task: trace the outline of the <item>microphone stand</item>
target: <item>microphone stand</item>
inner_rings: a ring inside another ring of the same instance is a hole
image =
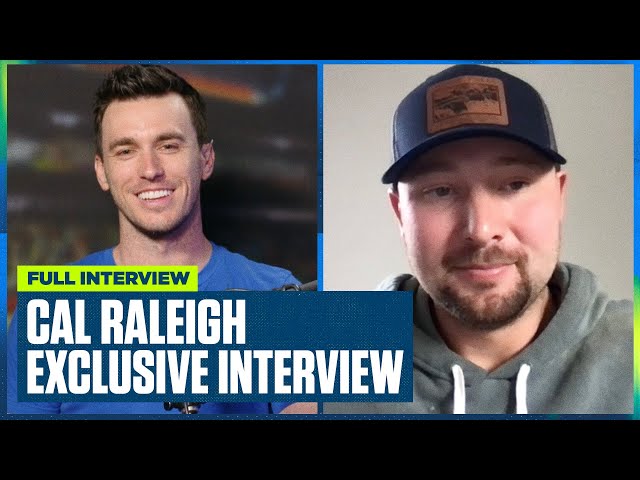
[[[202,403],[200,402],[164,402],[164,409],[167,411],[174,409],[178,409],[182,414],[197,414]]]

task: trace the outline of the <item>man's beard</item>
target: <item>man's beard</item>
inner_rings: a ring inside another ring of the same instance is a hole
[[[448,271],[467,265],[480,264],[514,264],[518,272],[519,279],[509,292],[502,294],[484,294],[480,291],[464,291],[451,284],[442,285],[429,292],[435,304],[442,308],[468,328],[473,330],[486,331],[491,331],[499,329],[515,322],[540,294],[545,285],[534,285],[526,268],[528,257],[525,252],[509,253],[505,252],[498,248],[493,247],[485,250],[475,250],[467,249],[447,255],[443,260],[443,264]],[[494,286],[494,282],[488,281],[483,284],[478,282],[479,287],[490,288]]]

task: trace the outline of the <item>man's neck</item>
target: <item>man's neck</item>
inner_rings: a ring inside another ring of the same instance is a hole
[[[116,264],[121,265],[197,265],[200,272],[208,262],[212,254],[212,244],[202,232],[198,234],[182,235],[177,238],[151,238],[142,234],[136,235],[121,235],[120,242],[114,249],[113,253]]]
[[[440,334],[449,348],[476,365],[488,371],[493,371],[514,357],[527,347],[544,329],[555,312],[556,308],[550,290],[546,287],[540,295],[521,317],[509,325],[494,331],[479,331],[463,325],[439,307],[435,307],[434,321]]]

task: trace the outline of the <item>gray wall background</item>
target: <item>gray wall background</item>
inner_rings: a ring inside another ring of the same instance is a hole
[[[427,77],[445,68],[448,64],[386,64],[382,65],[324,65],[323,176],[323,289],[328,290],[371,290],[387,275],[410,271],[397,225],[380,177],[391,160],[391,122],[394,110],[401,99]],[[561,259],[583,265],[598,274],[604,288],[613,298],[633,298],[633,65],[601,65],[579,64],[562,65],[522,64],[504,64],[495,66],[526,80],[540,92],[548,106],[554,127],[559,151],[567,158],[568,192]]]

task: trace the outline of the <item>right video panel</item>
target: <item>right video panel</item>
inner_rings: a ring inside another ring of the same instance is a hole
[[[413,292],[414,339],[413,402],[345,402],[324,404],[324,414],[633,414],[633,88],[633,64],[477,64],[323,65],[323,290],[403,290]]]

